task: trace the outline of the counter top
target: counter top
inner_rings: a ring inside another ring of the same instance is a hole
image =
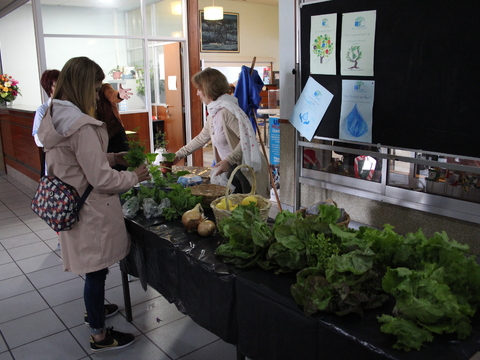
[[[3,111],[14,111],[31,112],[35,113],[38,107],[39,106],[16,104],[14,103],[10,106],[0,106],[0,110]]]

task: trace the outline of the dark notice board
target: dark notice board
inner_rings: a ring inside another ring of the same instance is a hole
[[[480,86],[480,11],[476,1],[415,0],[334,0],[302,6],[301,12],[301,59],[302,89],[310,75],[310,42],[311,16],[337,13],[337,38],[336,43],[337,75],[311,75],[319,83],[335,95],[317,131],[315,135],[338,139],[341,102],[342,80],[375,80],[375,95],[373,113],[372,143],[417,150],[480,157],[480,102],[478,90]],[[340,76],[342,13],[354,12],[376,10],[376,23],[373,77]]]

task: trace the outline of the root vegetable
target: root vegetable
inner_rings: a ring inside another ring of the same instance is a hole
[[[216,226],[214,222],[210,220],[204,220],[198,225],[197,230],[198,234],[204,237],[206,237],[211,236],[214,232],[216,228]]]
[[[200,203],[199,203],[192,209],[185,212],[182,217],[182,223],[186,228],[188,232],[193,232],[198,229],[197,228],[200,223],[204,220],[203,209]]]

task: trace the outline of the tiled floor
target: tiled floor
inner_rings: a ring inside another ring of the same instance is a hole
[[[32,212],[29,206],[33,191],[7,175],[0,175],[0,360],[74,360],[79,359],[154,360],[180,359],[185,360],[228,360],[236,358],[236,349],[201,327],[180,312],[153,289],[143,290],[139,281],[133,278],[130,285],[134,320],[128,324],[125,317],[119,265],[112,266],[106,284],[106,301],[120,305],[121,312],[107,320],[107,325],[119,330],[133,333],[136,337],[135,343],[127,348],[93,355],[89,348],[89,329],[83,322],[83,277],[63,271],[61,253],[57,248],[57,235]]]

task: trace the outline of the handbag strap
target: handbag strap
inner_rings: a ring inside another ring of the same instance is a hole
[[[87,198],[91,191],[92,191],[93,187],[90,183],[88,186],[81,197],[77,204],[77,214],[78,214]]]

